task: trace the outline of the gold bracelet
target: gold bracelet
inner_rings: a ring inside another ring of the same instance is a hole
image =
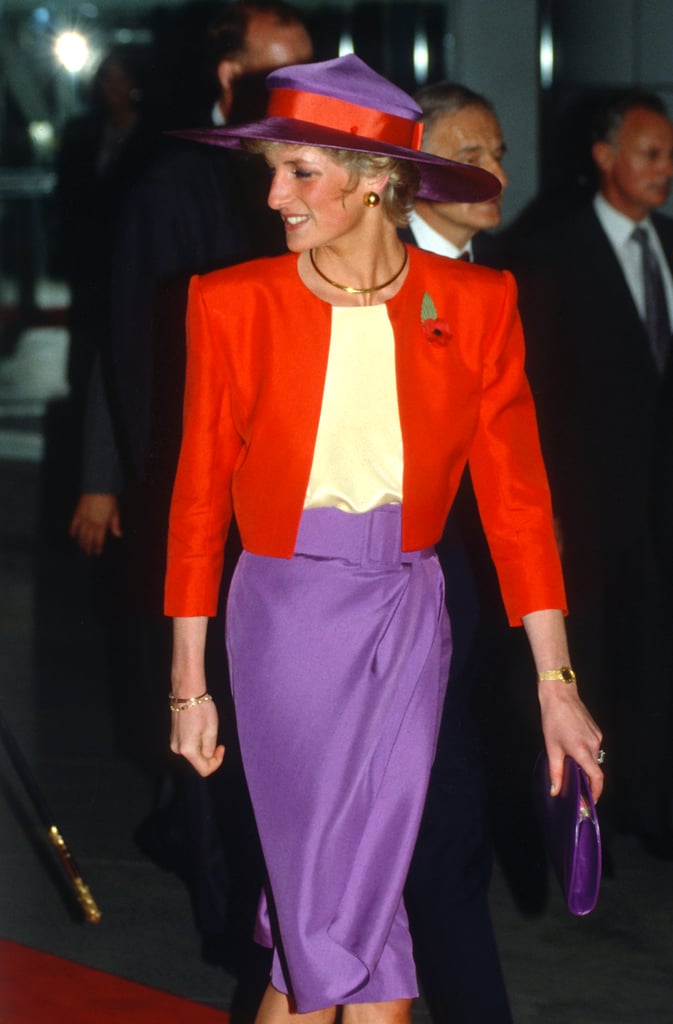
[[[576,676],[574,671],[569,666],[564,666],[558,669],[546,670],[538,673],[537,678],[539,682],[557,680],[563,681],[564,683],[569,684],[576,682]]]
[[[195,706],[212,701],[213,699],[212,695],[206,692],[198,697],[184,698],[178,698],[169,693],[169,707],[171,712],[180,712]]]

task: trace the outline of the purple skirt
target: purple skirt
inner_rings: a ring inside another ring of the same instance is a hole
[[[451,640],[441,570],[433,549],[401,554],[401,507],[388,504],[360,516],[329,508],[304,512],[293,559],[270,558],[243,552],[234,575],[227,606],[227,644],[242,757],[268,872],[268,888],[261,901],[255,938],[274,949],[271,984],[292,997],[300,1014],[339,1004],[411,998],[418,994],[411,943],[402,893],[419,826],[436,741],[451,652]]]

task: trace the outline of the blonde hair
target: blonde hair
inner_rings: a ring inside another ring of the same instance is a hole
[[[368,176],[388,175],[388,180],[381,194],[383,209],[391,221],[398,227],[406,226],[421,179],[419,170],[415,163],[393,157],[345,149],[334,149],[316,146],[335,163],[345,168],[350,174],[344,193],[348,194],[354,191],[361,177]],[[246,140],[244,145],[247,151],[265,156],[287,145],[301,145],[299,144],[260,140]]]

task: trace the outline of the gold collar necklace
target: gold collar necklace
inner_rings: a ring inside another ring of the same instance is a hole
[[[402,273],[406,266],[408,258],[408,252],[405,246],[403,262],[400,267],[394,275],[382,284],[367,288],[357,288],[340,284],[327,277],[317,266],[314,257],[312,248],[309,252],[310,261],[313,268],[320,277],[329,284],[340,290],[350,294],[366,294],[375,292],[384,289],[394,282]]]

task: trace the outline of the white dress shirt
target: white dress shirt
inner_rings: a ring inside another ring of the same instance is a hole
[[[216,101],[211,111],[211,118],[212,124],[216,127],[222,127],[226,125],[226,119],[220,107],[219,101]]]
[[[613,248],[623,271],[641,319],[645,321],[645,301],[642,268],[642,250],[640,244],[631,237],[635,227],[640,226],[646,230],[651,247],[657,258],[664,287],[670,323],[673,323],[673,280],[658,235],[649,218],[637,223],[615,209],[599,192],[593,202],[595,212]]]
[[[473,260],[472,245],[471,238],[463,248],[459,249],[426,222],[416,211],[412,210],[409,220],[409,226],[419,247],[425,250],[456,259],[467,253],[471,261]]]

